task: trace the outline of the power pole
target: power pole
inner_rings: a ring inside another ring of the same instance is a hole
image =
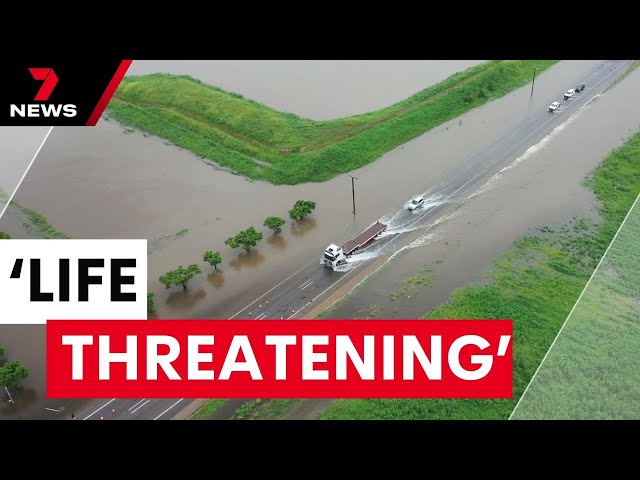
[[[349,175],[351,178],[352,182],[352,192],[353,210],[353,214],[357,213],[356,212],[355,199],[355,191],[354,180],[359,178]]]
[[[537,67],[533,67],[533,76],[532,85],[531,94],[531,98],[532,100],[534,89],[535,79],[536,75],[536,71]]]
[[[14,403],[14,400],[13,400],[9,391],[6,385],[4,387],[6,392],[9,397],[9,399],[10,403]]]

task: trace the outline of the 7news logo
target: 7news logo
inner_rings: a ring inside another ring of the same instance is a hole
[[[77,114],[76,104],[69,104],[35,103],[23,104],[10,104],[10,115],[12,118],[17,117],[27,118],[42,117],[50,117],[57,118],[61,116],[68,117],[75,117]],[[29,68],[29,71],[34,80],[42,81],[42,84],[36,93],[34,99],[35,102],[48,102],[51,95],[59,80],[55,72],[52,68]]]

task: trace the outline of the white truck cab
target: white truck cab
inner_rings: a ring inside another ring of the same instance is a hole
[[[323,262],[325,266],[334,268],[339,265],[346,263],[346,256],[343,251],[342,247],[332,243],[325,250],[323,258]]]

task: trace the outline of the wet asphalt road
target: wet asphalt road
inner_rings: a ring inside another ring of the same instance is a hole
[[[539,98],[534,95],[529,108],[532,113],[524,120],[507,128],[503,136],[485,149],[474,154],[463,165],[453,170],[447,183],[431,187],[425,195],[427,199],[423,208],[413,212],[403,209],[403,202],[407,201],[406,192],[398,192],[398,211],[389,219],[381,219],[389,225],[386,232],[361,253],[352,257],[344,271],[334,271],[320,264],[322,252],[299,269],[254,301],[230,317],[236,319],[288,319],[301,317],[315,305],[322,301],[374,259],[391,254],[407,244],[409,237],[417,228],[427,232],[439,217],[473,193],[490,177],[513,161],[528,148],[540,140],[608,86],[630,66],[632,60],[609,61],[596,62],[591,71],[585,77],[575,78],[575,85],[586,83],[586,89],[567,100],[562,99],[563,90],[571,86],[560,85],[556,96],[548,98]],[[120,420],[135,419],[158,420],[170,419],[192,402],[192,399],[107,399],[94,402],[76,414],[76,419],[115,419]],[[553,113],[548,112],[546,107],[554,101],[559,101],[562,105]],[[365,227],[379,219],[358,219]],[[332,240],[340,245],[348,238]]]
[[[192,399],[105,399],[96,401],[74,414],[76,420],[165,420],[170,419],[192,402]]]

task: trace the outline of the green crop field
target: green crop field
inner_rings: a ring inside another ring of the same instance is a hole
[[[512,418],[522,419],[640,419],[640,348],[640,328],[640,202],[634,207],[592,279],[562,332]]]
[[[317,121],[278,111],[243,97],[203,83],[190,77],[164,74],[125,77],[108,106],[107,114],[122,124],[162,138],[199,156],[247,177],[282,184],[324,181],[372,162],[383,154],[439,125],[491,100],[499,97],[531,81],[534,65],[540,73],[557,61],[550,60],[503,60],[486,62],[463,71],[400,102],[379,110],[355,116],[326,121]]]

